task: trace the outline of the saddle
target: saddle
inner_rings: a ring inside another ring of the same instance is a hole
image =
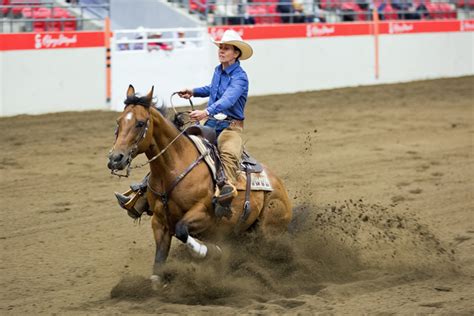
[[[241,176],[236,184],[236,188],[241,191],[245,190],[245,194],[244,211],[241,217],[241,221],[245,221],[250,213],[250,192],[253,190],[273,191],[271,185],[265,173],[262,165],[245,150],[244,149],[241,159],[240,170],[244,176]],[[213,174],[216,185],[220,187],[224,184],[226,179],[224,171],[217,146],[217,139],[215,130],[209,127],[200,125],[194,125],[187,128],[185,133],[195,144],[199,151],[208,150],[213,162],[206,161]],[[196,139],[196,137],[201,141],[205,148],[205,149],[202,148]],[[241,185],[245,182],[245,186]]]

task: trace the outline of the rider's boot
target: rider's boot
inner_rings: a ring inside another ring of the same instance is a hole
[[[149,207],[145,193],[146,193],[148,180],[148,175],[139,183],[131,185],[129,190],[123,193],[114,192],[120,206],[125,209],[130,217],[134,219],[139,219],[145,211],[148,215],[152,215],[151,210],[150,212]]]
[[[232,215],[231,206],[233,199],[237,196],[238,192],[234,185],[227,181],[219,190],[219,194],[216,198],[215,211],[215,215],[219,218],[223,217],[230,218]]]

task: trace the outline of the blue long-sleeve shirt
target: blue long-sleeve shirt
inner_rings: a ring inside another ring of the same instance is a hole
[[[218,65],[215,69],[213,77],[210,85],[193,89],[193,95],[196,97],[209,97],[209,100],[207,110],[211,116],[220,113],[225,113],[230,119],[244,120],[244,110],[247,99],[249,83],[247,75],[240,65],[239,61],[238,61],[223,70],[221,65]]]

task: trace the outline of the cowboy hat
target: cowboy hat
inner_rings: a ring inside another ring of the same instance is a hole
[[[242,37],[235,31],[230,29],[225,31],[220,41],[213,41],[215,45],[219,46],[219,44],[227,44],[232,45],[240,49],[241,53],[240,60],[245,60],[251,57],[253,53],[253,49],[252,48],[247,42],[243,41]]]

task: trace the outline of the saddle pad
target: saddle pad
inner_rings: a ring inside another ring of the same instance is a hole
[[[200,137],[193,135],[188,135],[188,136],[193,142],[200,153],[200,154],[204,154],[208,150]],[[216,172],[215,163],[212,158],[209,154],[204,157],[205,161],[212,173],[214,179],[216,179]]]
[[[254,191],[273,191],[273,189],[271,183],[265,170],[264,170],[260,173],[251,173],[251,190]],[[246,189],[246,175],[244,172],[240,172],[238,179],[238,182],[236,186],[237,190],[241,191],[245,191]]]
[[[269,179],[264,169],[261,173],[251,173],[251,190],[268,191],[273,191],[273,189]],[[193,135],[187,135],[193,142],[198,150],[201,154],[206,153],[207,149],[200,137]],[[238,177],[238,182],[236,185],[237,190],[242,191],[246,191],[246,174],[241,171]],[[206,155],[204,159],[206,163],[210,169],[215,180],[216,178],[216,172],[215,163],[211,156],[212,155]]]

